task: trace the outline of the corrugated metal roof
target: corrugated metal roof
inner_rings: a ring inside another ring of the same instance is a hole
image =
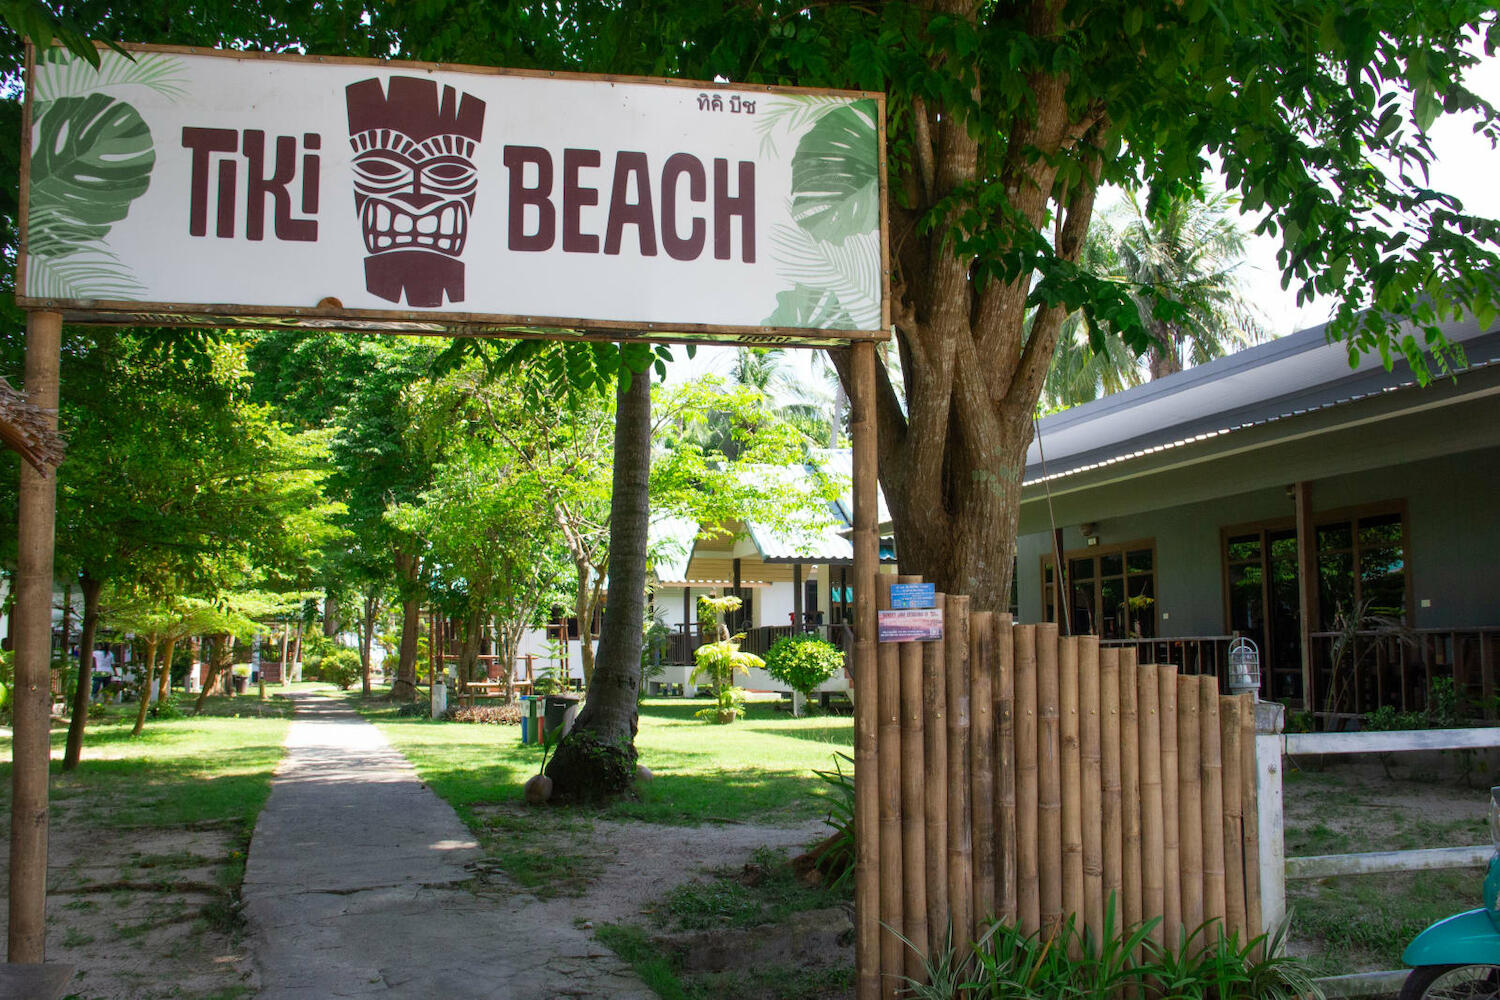
[[[648,547],[653,557],[652,572],[658,581],[679,581],[684,579],[699,529],[697,521],[689,518],[667,517],[652,522],[649,528]]]
[[[764,561],[811,561],[822,562],[852,559],[852,544],[840,534],[847,527],[838,504],[831,504],[821,519],[810,518],[808,523],[779,529],[762,523],[747,521],[746,527],[752,541]],[[847,489],[848,478],[837,465],[823,460],[825,453],[820,453],[815,468],[804,466],[761,466],[751,470],[754,475],[773,486],[801,492],[813,492],[818,486],[813,476],[822,476],[835,481],[843,479],[843,487]]]
[[[1403,359],[1387,372],[1377,356],[1365,356],[1351,369],[1345,345],[1327,343],[1325,326],[1317,326],[1044,418],[1039,423],[1040,434],[1028,451],[1024,482],[1033,485],[1124,462],[1286,418],[1413,386],[1417,381]],[[1470,370],[1500,362],[1500,331],[1485,332],[1471,319],[1444,328],[1449,341],[1463,347]]]

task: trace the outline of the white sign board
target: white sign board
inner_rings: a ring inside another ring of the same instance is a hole
[[[99,71],[58,48],[36,53],[28,90],[19,301],[24,307],[56,309],[71,321],[151,324],[292,325],[468,334],[627,337],[833,344],[885,338],[888,327],[882,95],[522,73],[405,63],[132,47],[133,59],[105,49]]]

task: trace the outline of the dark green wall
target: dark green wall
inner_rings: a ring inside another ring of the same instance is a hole
[[[1153,538],[1156,546],[1159,633],[1163,635],[1218,635],[1225,630],[1220,529],[1236,524],[1295,516],[1286,488],[1294,476],[1309,476],[1314,513],[1392,500],[1406,501],[1414,621],[1416,627],[1453,627],[1500,624],[1500,447],[1487,447],[1425,459],[1410,426],[1383,438],[1374,429],[1301,442],[1222,462],[1205,463],[1094,488],[1062,492],[1052,500],[1058,523],[1064,526],[1064,550],[1082,549],[1085,544],[1077,525],[1093,520],[1101,546]],[[1018,557],[1021,620],[1041,620],[1041,559],[1051,546],[1047,505],[1029,499],[1023,510]],[[1400,463],[1381,468],[1319,477],[1316,472],[1320,449],[1325,467],[1336,468],[1374,447]],[[1274,479],[1283,469],[1289,476],[1278,485],[1235,490],[1246,479]],[[1456,427],[1449,441],[1465,439],[1477,429],[1471,425]],[[1170,502],[1183,494],[1212,497],[1181,505]],[[1212,496],[1216,482],[1225,495]]]

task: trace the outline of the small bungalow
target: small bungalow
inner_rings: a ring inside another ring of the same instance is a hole
[[[1066,633],[1096,632],[1108,644],[1141,646],[1141,656],[1195,670],[1222,670],[1226,647],[1235,634],[1253,639],[1261,651],[1262,695],[1323,716],[1326,724],[1341,724],[1382,704],[1421,709],[1435,677],[1451,676],[1488,717],[1495,716],[1495,660],[1500,648],[1500,590],[1494,583],[1500,545],[1500,335],[1468,319],[1444,331],[1465,357],[1459,370],[1420,386],[1404,360],[1389,370],[1368,356],[1351,368],[1347,350],[1313,328],[1042,419],[1025,470],[1016,572],[1018,619],[1057,622]]]
[[[691,664],[693,649],[704,639],[697,632],[696,599],[709,594],[739,596],[744,604],[727,624],[733,633],[745,633],[742,648],[762,656],[777,639],[794,631],[817,633],[845,650],[852,648],[853,594],[852,500],[846,495],[830,505],[831,521],[819,527],[802,530],[780,530],[752,521],[734,521],[706,527],[690,521],[661,525],[658,537],[676,535],[678,557],[659,560],[653,585],[653,602],[659,620],[674,631],[664,659],[669,664]],[[767,475],[808,476],[814,469],[835,480],[852,481],[851,454],[846,449],[819,452],[812,467],[765,470]],[[878,515],[882,534],[881,563],[894,567],[895,560],[888,512],[881,496]],[[760,671],[755,671],[745,684],[753,690],[773,690],[782,687]],[[848,690],[844,678],[834,678],[823,690]],[[674,672],[669,683],[681,683]]]

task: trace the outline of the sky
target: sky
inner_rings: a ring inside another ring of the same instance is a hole
[[[1469,213],[1500,219],[1500,183],[1496,182],[1500,151],[1492,150],[1486,141],[1473,135],[1474,116],[1443,116],[1431,126],[1430,135],[1436,159],[1431,171],[1431,187],[1458,197]],[[1333,304],[1324,298],[1299,306],[1293,290],[1283,290],[1275,259],[1279,238],[1253,235],[1254,219],[1242,217],[1242,225],[1247,234],[1247,252],[1242,274],[1248,300],[1259,306],[1266,327],[1278,337],[1323,323],[1328,319]],[[734,356],[733,348],[700,348],[695,359],[689,362],[680,348],[675,349],[679,362],[671,367],[670,382],[711,372],[727,378]],[[1470,70],[1465,79],[1470,89],[1493,104],[1500,104],[1500,57],[1485,59]],[[814,388],[821,388],[824,379],[813,374],[811,352],[792,350],[790,361]],[[1100,198],[1099,212],[1120,199],[1118,191],[1111,197]]]

